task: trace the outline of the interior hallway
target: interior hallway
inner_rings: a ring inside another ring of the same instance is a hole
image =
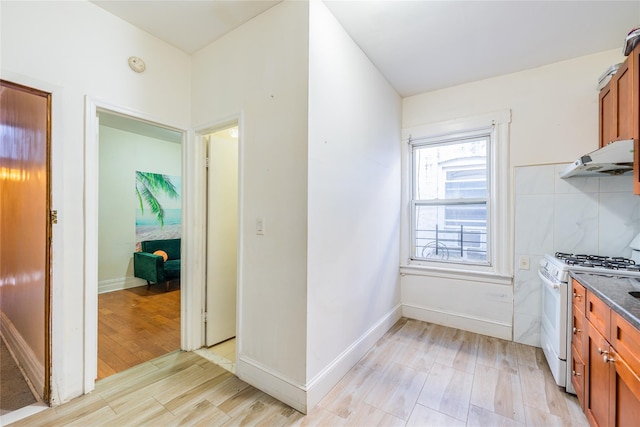
[[[556,386],[544,358],[541,349],[432,324],[403,318],[379,341],[318,405],[307,417],[236,378],[232,374],[192,352],[174,352],[98,382],[95,391],[57,408],[52,408],[18,422],[13,426],[112,425],[126,426],[149,425],[225,425],[230,426],[250,424],[272,425],[365,426],[379,425],[390,426],[586,426],[587,422],[575,398]]]

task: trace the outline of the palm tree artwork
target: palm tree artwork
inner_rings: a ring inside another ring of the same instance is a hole
[[[180,194],[179,190],[181,177],[148,172],[136,171],[136,181],[135,188],[138,205],[136,216],[136,246],[139,250],[140,241],[180,237],[181,223]]]
[[[136,193],[141,211],[144,215],[144,205],[146,204],[156,216],[157,220],[161,227],[164,227],[164,210],[157,195],[162,194],[172,199],[178,199],[179,195],[170,177],[166,175],[146,172],[136,171]]]

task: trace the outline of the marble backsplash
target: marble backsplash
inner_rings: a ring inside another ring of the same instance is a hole
[[[605,177],[581,177],[560,179],[559,174],[568,164],[548,165],[519,167],[515,168],[514,316],[513,323],[513,335],[516,342],[540,346],[541,283],[537,273],[537,266],[543,255],[557,252],[582,253],[629,257],[631,253],[628,244],[640,231],[640,197],[632,193],[633,176]],[[524,256],[529,258],[531,267],[527,270],[519,268],[519,259]]]

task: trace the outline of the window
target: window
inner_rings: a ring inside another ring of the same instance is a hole
[[[489,272],[509,275],[512,255],[509,250],[511,233],[508,218],[508,124],[510,120],[510,111],[501,114],[484,116],[480,118],[426,126],[404,130],[408,144],[406,192],[409,224],[407,229],[408,247],[407,259],[408,265]]]
[[[412,258],[419,260],[436,260],[480,264],[489,264],[490,260],[487,251],[487,202],[489,198],[488,183],[490,134],[485,134],[437,139],[432,141],[412,143],[413,173],[413,219],[414,229]]]

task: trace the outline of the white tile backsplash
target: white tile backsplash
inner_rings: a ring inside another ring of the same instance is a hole
[[[558,251],[570,253],[585,253],[594,254],[598,252],[598,193],[567,193],[567,194],[554,194],[555,209],[554,214],[554,247],[551,253]]]
[[[554,250],[553,241],[554,215],[554,198],[553,194],[546,194],[544,195],[517,195],[515,206],[515,253],[543,255]]]
[[[630,256],[628,244],[640,231],[640,197],[633,195],[633,176],[559,178],[559,174],[568,164],[516,167],[514,173],[515,178],[514,305],[513,336],[515,341],[526,344],[540,346],[541,283],[537,275],[538,262],[544,254],[552,254],[558,251],[578,253],[588,253],[612,256]],[[521,256],[530,257],[530,270],[519,270],[518,263]]]
[[[553,193],[555,176],[555,169],[554,165],[545,165],[543,166],[533,166],[516,168],[515,172],[516,190],[516,195],[547,194]]]

